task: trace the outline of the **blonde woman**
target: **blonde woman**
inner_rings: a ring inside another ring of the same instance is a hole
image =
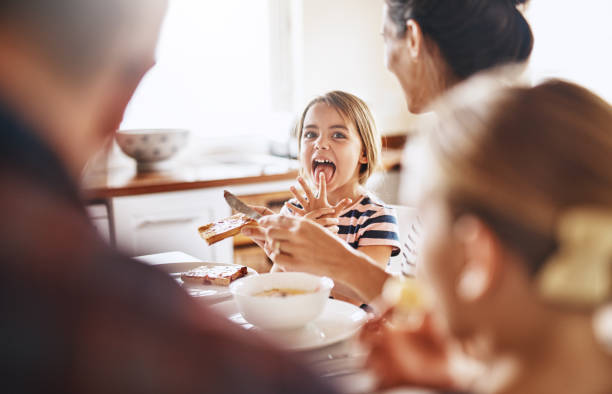
[[[425,134],[423,147],[429,170],[419,200],[423,232],[421,276],[433,291],[433,310],[440,324],[436,326],[430,315],[421,327],[401,331],[382,321],[371,322],[362,335],[372,347],[370,365],[377,372],[382,386],[413,384],[491,393],[612,393],[611,323],[593,319],[599,307],[612,299],[612,106],[580,86],[555,80],[530,88],[483,89],[476,81],[453,92],[438,110],[438,124]],[[458,348],[464,349],[483,366],[468,383],[452,371]]]

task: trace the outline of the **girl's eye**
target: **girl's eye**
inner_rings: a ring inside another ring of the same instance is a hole
[[[332,136],[334,138],[346,138],[346,137],[343,133],[339,132],[334,132]]]
[[[303,138],[306,139],[316,138],[316,133],[311,131],[305,131],[303,135]]]

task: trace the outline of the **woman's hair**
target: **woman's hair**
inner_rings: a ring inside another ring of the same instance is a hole
[[[296,126],[296,132],[300,150],[305,118],[309,109],[317,103],[323,103],[337,110],[344,119],[354,125],[361,139],[364,153],[367,159],[367,163],[361,164],[359,172],[359,183],[364,184],[371,175],[380,165],[381,147],[381,139],[376,127],[374,119],[368,107],[364,101],[352,94],[341,91],[331,91],[310,101],[304,110]]]
[[[574,84],[557,80],[552,80],[530,88],[481,89],[473,80],[451,92],[439,104],[436,126],[425,136],[432,165],[434,182],[440,189],[454,217],[467,213],[476,215],[489,225],[507,247],[519,253],[527,262],[531,273],[536,273],[544,262],[558,248],[557,227],[563,214],[571,209],[586,207],[612,211],[612,106],[586,89]]]
[[[438,46],[442,55],[453,71],[456,77],[464,79],[482,70],[508,63],[522,62],[529,58],[533,45],[533,36],[527,21],[516,7],[528,0],[386,0],[388,8],[388,18],[395,24],[399,37],[406,35],[406,22],[411,19],[418,23],[425,36],[431,38]]]

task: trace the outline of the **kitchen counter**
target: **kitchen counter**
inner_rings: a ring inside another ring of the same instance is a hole
[[[172,169],[167,171],[147,172],[140,173],[136,171],[135,162],[131,161],[117,165],[107,166],[101,169],[93,169],[86,172],[82,179],[82,187],[85,200],[90,201],[100,200],[114,197],[196,189],[254,183],[278,181],[297,178],[298,172],[298,161],[268,155],[242,154],[226,154],[224,155],[212,155],[199,160],[177,161]],[[390,170],[398,167],[401,159],[401,149],[385,149],[383,153],[383,169]]]
[[[205,188],[292,179],[297,176],[298,161],[266,155],[223,155],[221,156],[210,156],[203,160],[177,161],[168,171],[137,172],[135,163],[130,161],[126,164],[109,166],[105,168],[87,171],[82,178],[82,187],[85,199],[90,201],[114,197]]]

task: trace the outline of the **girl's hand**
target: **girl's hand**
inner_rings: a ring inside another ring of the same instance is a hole
[[[338,225],[340,221],[336,215],[336,209],[331,207],[327,208],[322,208],[316,209],[302,216],[305,218],[315,222],[320,225],[324,227],[333,233],[337,233],[339,229]]]
[[[289,187],[291,192],[301,205],[301,209],[295,206],[286,204],[288,208],[298,216],[304,216],[317,210],[325,208],[333,208],[333,213],[327,215],[330,217],[335,217],[353,202],[348,198],[343,199],[333,206],[327,201],[327,196],[325,176],[322,172],[319,177],[319,189],[316,197],[315,194],[307,183],[302,177],[298,177],[297,179],[304,191],[306,197],[293,186]]]
[[[361,341],[371,349],[366,364],[377,375],[379,388],[383,389],[405,385],[411,385],[439,389],[454,390],[458,389],[458,384],[452,379],[450,369],[450,341],[435,326],[431,314],[425,314],[420,325],[413,327],[393,327],[388,321],[394,310],[390,310],[381,317],[371,320],[364,325],[360,334]]]

